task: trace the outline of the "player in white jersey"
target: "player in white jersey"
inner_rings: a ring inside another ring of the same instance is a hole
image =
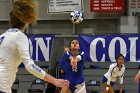
[[[36,14],[35,10],[36,6],[36,2],[33,1],[35,0],[18,0],[14,2],[12,10],[10,13],[10,20],[11,28],[6,31],[1,35],[0,36],[0,93],[11,93],[11,87],[14,81],[16,76],[16,72],[18,71],[18,66],[23,62],[27,70],[28,71],[32,74],[39,78],[49,82],[53,84],[58,87],[69,87],[69,81],[61,79],[57,79],[53,77],[48,74],[43,70],[41,68],[34,64],[34,61],[30,58],[29,49],[29,44],[27,36],[24,33],[25,30],[27,26],[31,23],[36,23]]]
[[[104,86],[104,92],[102,93],[114,93],[113,87],[112,87],[117,79],[118,77],[119,79],[120,86],[119,93],[122,93],[122,90],[123,78],[125,70],[125,65],[123,64],[124,62],[124,56],[121,54],[120,54],[117,59],[117,63],[115,63],[111,64],[107,73],[105,74],[104,75],[102,79],[102,82]]]

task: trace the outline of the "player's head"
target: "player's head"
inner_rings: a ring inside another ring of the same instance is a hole
[[[118,65],[122,65],[124,62],[124,58],[123,54],[119,54],[118,59],[117,57],[117,61]]]
[[[36,22],[36,14],[35,9],[37,5],[36,1],[35,3],[34,0],[16,0],[13,5],[12,11],[10,13],[10,24],[12,28],[17,28],[21,29],[25,27],[26,26],[31,23],[31,24],[35,24]]]
[[[72,40],[69,45],[71,51],[72,50],[79,50],[80,49],[80,45],[78,40]]]

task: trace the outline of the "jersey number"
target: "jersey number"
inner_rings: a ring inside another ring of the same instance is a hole
[[[4,40],[5,36],[1,36],[3,37],[0,37],[0,46],[3,40]]]

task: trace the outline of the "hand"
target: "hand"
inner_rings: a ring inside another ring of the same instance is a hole
[[[75,68],[77,68],[77,61],[75,59],[74,64]]]
[[[119,92],[120,93],[122,93],[122,87]]]
[[[54,85],[58,87],[64,88],[65,87],[69,87],[69,82],[70,81],[61,79],[57,79],[54,81]]]
[[[77,63],[76,65],[77,61],[76,63],[75,60],[72,58],[70,63],[72,67],[72,68],[76,68],[77,67]]]
[[[140,76],[139,72],[135,77],[135,82],[139,82]]]
[[[67,47],[64,48],[64,53],[67,52],[69,52],[71,50]]]
[[[106,87],[106,91],[109,91],[109,87]]]

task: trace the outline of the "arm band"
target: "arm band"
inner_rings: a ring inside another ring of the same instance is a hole
[[[33,63],[28,63],[26,66],[27,71],[39,78],[42,79],[44,79],[46,72],[39,67]]]

